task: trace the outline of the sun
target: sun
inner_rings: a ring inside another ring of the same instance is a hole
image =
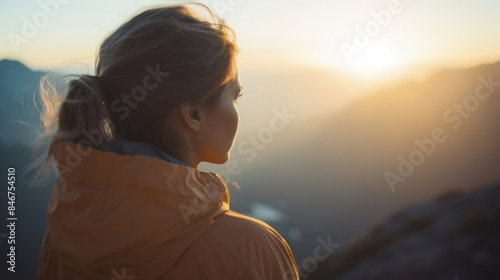
[[[396,56],[393,50],[390,49],[386,46],[381,43],[373,43],[373,45],[364,49],[360,50],[360,53],[355,56],[353,56],[346,66],[350,71],[357,72],[363,74],[381,74],[395,68],[397,64]]]
[[[367,46],[363,48],[358,48],[348,59],[341,51],[333,52],[327,52],[325,51],[317,53],[316,58],[318,64],[357,76],[371,77],[376,78],[389,78],[392,76],[401,74],[401,72],[405,70],[405,65],[408,61],[408,57],[405,57],[404,53],[389,43],[384,41],[374,40]]]
[[[359,52],[352,56],[350,60],[345,62],[342,68],[351,73],[366,76],[371,76],[375,77],[380,76],[389,76],[402,69],[404,59],[396,49],[392,48],[389,44],[385,44],[381,42],[376,41],[365,48],[359,50]]]

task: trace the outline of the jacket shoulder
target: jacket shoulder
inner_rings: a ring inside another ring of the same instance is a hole
[[[235,234],[239,234],[241,238],[248,238],[250,242],[250,240],[255,240],[257,241],[259,237],[268,238],[275,238],[281,241],[286,243],[286,242],[279,233],[266,223],[254,218],[240,214],[236,212],[230,210],[223,213],[219,218],[217,222],[211,230],[217,234],[221,233],[217,231],[231,231],[233,235]]]
[[[220,215],[214,225],[195,241],[182,258],[176,269],[182,269],[183,263],[196,267],[203,279],[282,279],[287,280],[298,279],[296,262],[286,241],[277,231],[262,221],[229,210]]]

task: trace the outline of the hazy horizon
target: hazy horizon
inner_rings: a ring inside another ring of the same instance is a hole
[[[500,36],[490,36],[500,32],[495,11],[500,10],[500,2],[490,0],[453,2],[445,1],[378,0],[374,1],[358,0],[347,2],[318,0],[305,2],[299,1],[245,1],[205,0],[196,2],[205,3],[212,11],[226,19],[227,23],[235,32],[238,45],[242,51],[238,57],[239,67],[257,69],[309,68],[332,75],[339,75],[346,79],[356,80],[356,84],[365,84],[374,86],[388,84],[404,79],[422,80],[436,72],[447,69],[465,68],[500,61]],[[51,71],[59,67],[79,64],[80,68],[70,68],[65,71],[92,71],[98,46],[106,36],[131,16],[152,5],[186,2],[150,0],[146,1],[113,1],[99,2],[95,0],[83,2],[47,0],[43,1],[24,1],[4,3],[0,16],[0,33],[4,35],[0,41],[0,57],[20,61],[33,70]]]

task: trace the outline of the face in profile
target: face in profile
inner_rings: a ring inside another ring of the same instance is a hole
[[[198,154],[203,161],[216,164],[222,164],[228,161],[230,156],[230,151],[233,145],[237,133],[240,120],[237,105],[237,100],[240,94],[241,86],[238,70],[236,70],[235,78],[226,84],[216,107],[211,110],[206,114],[206,118],[200,132],[200,141]]]

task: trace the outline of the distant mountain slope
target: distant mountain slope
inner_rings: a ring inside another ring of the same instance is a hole
[[[5,59],[0,61],[0,126],[2,133],[0,136],[0,143],[9,144],[17,144],[21,143],[25,144],[30,143],[34,135],[26,126],[18,123],[13,123],[13,121],[21,121],[30,123],[32,125],[39,125],[39,115],[32,98],[38,93],[40,78],[46,73],[39,71],[32,71],[23,64],[17,61],[7,60]]]
[[[464,101],[473,96],[478,86],[482,84],[479,77],[487,79],[491,74],[492,80],[500,82],[500,62],[472,68],[438,73],[423,83],[406,83],[374,94],[370,97],[354,104],[340,113],[327,118],[307,120],[302,123],[295,121],[268,146],[282,146],[282,149],[274,149],[262,154],[252,167],[276,179],[275,171],[266,165],[283,167],[292,184],[303,183],[312,177],[318,187],[328,190],[345,185],[351,188],[360,188],[360,192],[381,193],[392,197],[402,195],[416,195],[420,199],[426,199],[448,187],[476,186],[495,181],[500,178],[500,114],[500,85],[485,101],[479,101],[476,110],[467,113],[467,117],[462,117],[454,108],[455,104],[463,106]],[[384,176],[386,170],[397,174],[401,156],[407,160],[414,151],[423,150],[415,141],[427,143],[436,129],[442,130],[441,138],[447,138],[443,143],[435,143],[435,148],[430,149],[432,145],[428,143],[430,155],[424,154],[423,163],[414,165],[414,172],[402,182],[396,183],[392,192]],[[435,187],[436,191],[422,192],[422,182],[429,188]],[[293,142],[296,137],[308,134],[299,142]],[[487,93],[486,89],[482,87],[480,92]],[[303,177],[308,174],[309,178]]]
[[[364,236],[353,241],[345,247],[343,252],[336,254],[324,263],[320,267],[310,278],[317,280],[379,280],[394,279],[417,280],[425,279],[430,280],[463,279],[487,280],[496,278],[500,261],[500,185],[495,185],[470,193],[449,193],[434,201],[410,208],[399,212]]]
[[[424,199],[448,186],[473,186],[482,185],[500,179],[500,109],[500,62],[466,69],[441,72],[422,83],[405,83],[374,95],[354,105],[333,118],[318,131],[312,134],[306,145],[317,147],[314,154],[319,157],[326,152],[332,158],[342,158],[342,170],[355,170],[356,174],[365,178],[370,187],[389,190]],[[385,176],[387,171],[400,177],[401,181],[394,183],[391,190]],[[410,162],[411,175],[407,176],[398,170],[405,160]],[[437,132],[441,135],[438,142],[431,137]],[[485,81],[490,80],[495,81],[486,85]],[[479,99],[476,95],[484,97],[484,100]],[[422,189],[422,184],[428,187]]]
[[[0,61],[0,84],[2,92],[2,95],[0,95],[0,102],[1,100],[3,105],[5,101],[13,97],[17,93],[24,88],[31,85],[38,85],[40,78],[46,73],[39,71],[33,71],[20,62],[18,61],[4,59]]]

